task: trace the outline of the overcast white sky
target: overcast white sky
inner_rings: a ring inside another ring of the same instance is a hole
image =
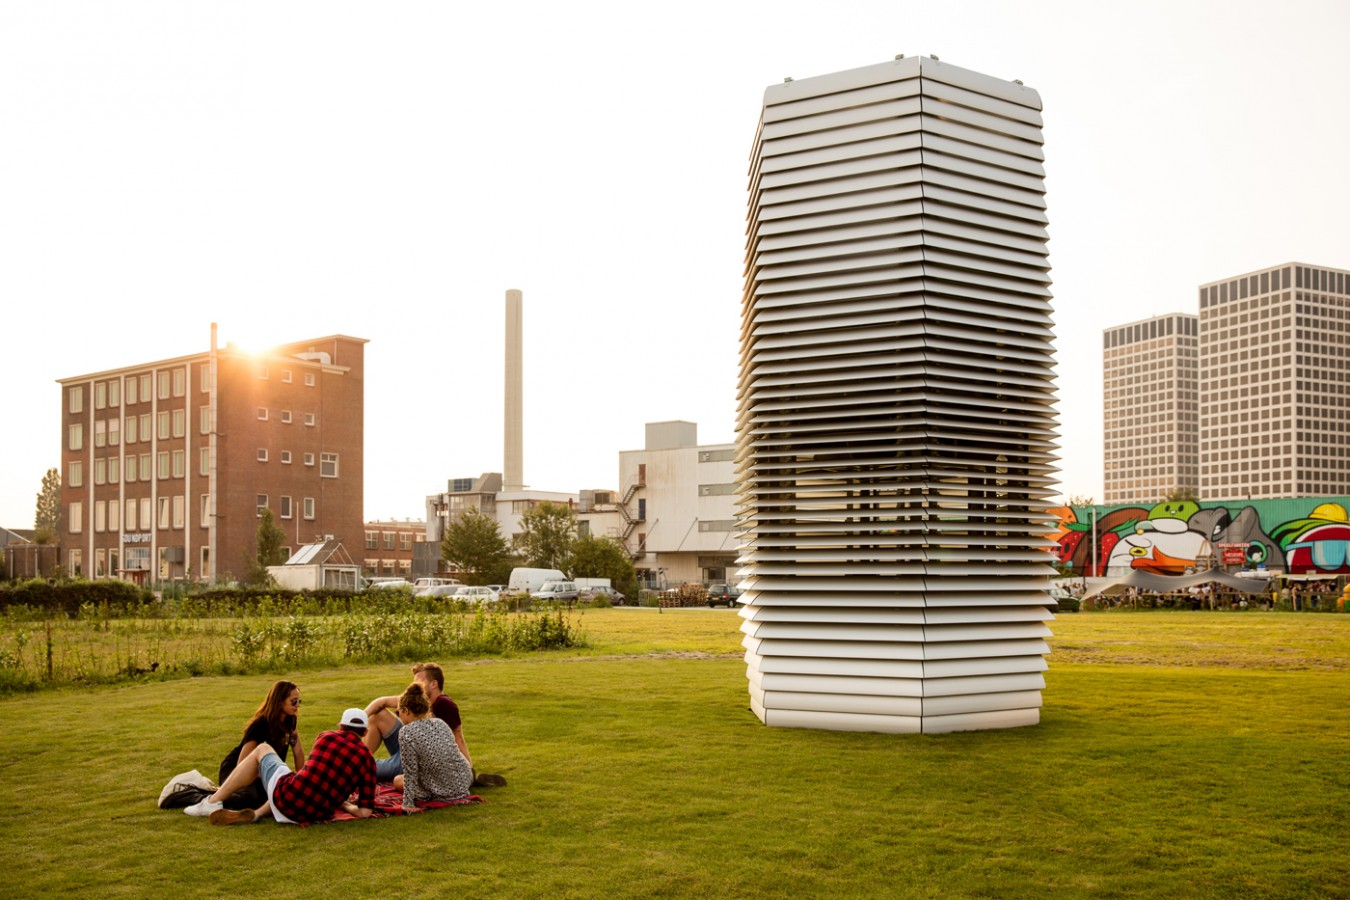
[[[424,498],[455,478],[501,469],[503,294],[512,287],[525,292],[525,481],[545,491],[617,486],[617,451],[641,447],[645,421],[695,420],[703,444],[733,440],[748,154],[766,85],[918,54],[1028,84],[1043,98],[1060,372],[1064,492],[1101,497],[1100,333],[1104,327],[1174,310],[1194,311],[1198,284],[1289,260],[1350,268],[1350,2],[922,2],[446,3],[0,0],[0,376],[4,389],[0,524],[30,528],[42,474],[60,459],[58,378],[206,350],[213,320],[223,340],[259,347],[338,332],[367,338],[365,516],[421,518]]]

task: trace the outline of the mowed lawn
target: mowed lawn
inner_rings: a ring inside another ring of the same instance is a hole
[[[1350,616],[1155,612],[1071,614],[1057,619],[1040,726],[1032,728],[927,737],[765,729],[748,710],[736,615],[725,610],[590,610],[579,620],[592,646],[581,653],[447,664],[448,689],[464,710],[466,737],[478,768],[507,775],[509,787],[481,790],[488,803],[405,818],[296,828],[269,823],[226,829],[154,806],[167,778],[193,766],[211,775],[272,680],[268,677],[202,678],[82,691],[53,691],[0,699],[1,896],[244,897],[490,896],[1345,897],[1350,886]],[[305,735],[330,727],[344,709],[406,685],[406,668],[387,666],[300,672]]]

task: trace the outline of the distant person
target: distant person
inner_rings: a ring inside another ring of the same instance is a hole
[[[237,767],[239,760],[247,756],[259,745],[265,743],[276,749],[283,760],[288,751],[293,753],[296,770],[304,766],[307,751],[298,729],[298,717],[302,701],[298,684],[283,680],[275,683],[246,725],[240,742],[224,759],[219,768],[217,783],[223,784]],[[258,779],[240,789],[231,805],[245,804],[252,808],[261,808],[266,802],[265,786]]]
[[[397,695],[376,698],[364,708],[371,725],[365,743],[372,753],[383,743],[389,756],[377,761],[377,776],[380,781],[391,781],[403,771],[400,753],[399,734],[403,724],[393,713],[401,698]],[[457,704],[443,692],[444,678],[442,667],[431,663],[416,663],[411,668],[414,682],[421,685],[431,705],[431,714],[447,724],[462,756],[472,767],[472,759],[465,741],[461,716]],[[475,784],[487,786],[502,786],[507,782],[499,775],[479,775],[475,773]]]
[[[216,792],[184,811],[189,815],[206,816],[214,825],[235,825],[259,821],[269,809],[275,821],[295,824],[328,820],[339,808],[360,819],[373,814],[376,785],[374,760],[364,741],[368,723],[366,715],[361,709],[350,708],[344,712],[337,731],[322,732],[316,739],[304,767],[292,772],[269,744],[262,743],[246,756]],[[266,803],[259,809],[230,810],[223,808],[223,800],[255,778],[261,778],[266,790]],[[357,798],[355,804],[346,799],[354,793]]]
[[[413,682],[400,697],[396,713],[402,726],[399,730],[399,750],[403,773],[394,777],[394,784],[403,790],[403,810],[408,813],[421,812],[416,804],[420,801],[453,801],[467,796],[474,779],[473,769],[461,752],[447,723],[432,715],[430,702],[421,684]]]

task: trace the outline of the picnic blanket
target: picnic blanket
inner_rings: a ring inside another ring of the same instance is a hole
[[[403,791],[395,787],[392,782],[382,782],[377,785],[374,813],[369,818],[385,818],[394,816],[409,815],[402,809]],[[419,808],[427,811],[449,807],[478,804],[484,802],[481,797],[471,794],[461,799],[449,801],[431,801],[418,803]],[[357,818],[340,809],[330,819],[314,822],[298,823],[303,827],[334,822],[356,820]]]

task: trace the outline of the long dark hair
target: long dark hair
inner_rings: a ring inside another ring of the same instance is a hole
[[[286,713],[284,705],[291,692],[298,689],[298,684],[283,680],[277,682],[272,686],[264,700],[246,724],[245,733],[260,719],[266,721],[271,732],[282,735],[288,735],[295,730],[297,722],[295,717]]]

